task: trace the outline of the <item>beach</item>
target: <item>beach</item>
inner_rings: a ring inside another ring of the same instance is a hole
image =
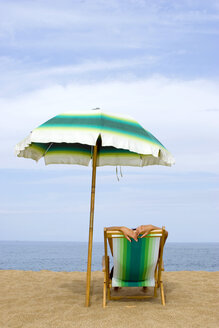
[[[40,271],[0,270],[0,328],[41,328],[96,327],[131,327],[135,326],[142,327],[193,327],[207,327],[211,328],[218,327],[219,315],[219,272],[193,271],[164,272],[163,277],[166,300],[166,307],[161,306],[159,291],[157,298],[142,300],[130,300],[110,301],[105,309],[102,308],[102,297],[103,273],[99,271],[92,272],[91,305],[88,309],[85,305],[86,272],[64,272]],[[119,293],[144,293],[139,289],[129,289],[120,290]],[[150,289],[146,293],[151,294]]]

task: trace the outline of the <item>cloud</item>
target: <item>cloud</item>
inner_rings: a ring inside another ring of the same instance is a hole
[[[169,25],[173,24],[178,25],[181,23],[195,22],[218,21],[219,17],[217,13],[218,8],[214,2],[209,1],[207,6],[200,4],[198,6],[196,1],[182,1],[178,4],[169,3],[169,5],[164,4],[163,1],[134,1],[130,0],[122,1],[88,1],[74,1],[74,3],[67,1],[62,1],[62,4],[58,1],[45,1],[30,2],[24,1],[13,1],[1,2],[0,6],[2,14],[3,22],[13,23],[15,27],[33,27],[68,28],[80,24],[89,24],[102,23],[106,24],[110,23],[112,27],[116,23],[132,23],[136,22],[136,16],[138,19],[137,23],[151,24],[152,22],[161,25]],[[8,20],[4,19],[6,11]]]
[[[109,60],[88,60],[70,65],[65,65],[42,67],[36,67],[27,63],[25,64],[12,58],[4,56],[0,58],[0,73],[1,71],[0,83],[1,89],[0,94],[5,95],[22,93],[28,90],[32,90],[38,88],[44,88],[56,83],[59,84],[67,84],[75,82],[79,83],[82,82],[95,79],[96,83],[99,80],[111,80],[111,74],[116,75],[124,75],[124,78],[127,79],[127,72],[147,67],[150,68],[159,61],[159,56],[151,56],[146,56]]]
[[[91,84],[99,81],[144,79],[158,73],[170,77],[188,78],[216,76],[218,72],[217,58],[218,48],[217,43],[218,24],[219,18],[218,7],[213,0],[207,4],[199,4],[195,1],[183,1],[179,3],[166,3],[162,1],[77,1],[50,1],[0,1],[0,40],[2,57],[0,57],[0,93],[2,97],[21,94],[25,92],[55,85],[67,85],[87,82]],[[212,33],[212,38],[208,37],[205,33]]]
[[[205,109],[202,111],[211,112],[218,112],[219,110],[219,109],[215,108],[211,108],[213,109]]]
[[[57,48],[57,45],[75,50],[76,45],[100,48],[100,46],[111,48],[118,47],[157,48],[160,49],[161,44],[168,35],[168,43],[172,41],[176,42],[183,34],[188,33],[203,34],[207,33],[212,34],[218,33],[218,29],[216,25],[219,20],[218,8],[212,1],[204,5],[195,2],[182,1],[178,4],[169,2],[168,5],[162,1],[91,1],[61,1],[50,1],[4,1],[0,2],[0,22],[1,31],[0,36],[2,44],[18,48]]]

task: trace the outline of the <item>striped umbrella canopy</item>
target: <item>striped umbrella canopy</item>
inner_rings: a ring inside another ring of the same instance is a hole
[[[93,154],[93,147],[99,138],[99,145],[97,157],[97,166],[111,165],[132,166],[161,165],[171,166],[174,162],[173,157],[163,145],[149,132],[143,128],[140,124],[130,117],[124,117],[117,115],[104,113],[100,110],[94,110],[89,112],[81,113],[61,114],[52,118],[32,131],[28,137],[16,145],[16,155],[19,157],[31,158],[37,161],[44,156],[45,164],[76,164],[88,166]]]
[[[92,252],[93,227],[96,173],[96,167],[108,165],[123,166],[134,166],[141,167],[149,165],[161,165],[170,166],[174,163],[174,159],[168,150],[149,132],[143,128],[140,124],[130,117],[125,117],[120,115],[105,113],[98,109],[87,112],[61,114],[52,118],[32,131],[28,137],[16,145],[15,152],[18,157],[30,158],[36,161],[43,157],[46,164],[75,164],[88,166],[92,158],[92,180],[91,197],[90,218],[89,239],[88,252],[87,275],[86,306],[89,306],[90,294],[91,262]]]

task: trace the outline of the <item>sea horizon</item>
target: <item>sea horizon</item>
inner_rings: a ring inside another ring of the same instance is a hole
[[[87,256],[88,242],[62,241],[6,241],[0,241],[0,270],[25,270],[38,271],[42,270],[61,271],[81,271],[83,272],[87,270]],[[164,249],[164,263],[165,271],[219,271],[219,242],[167,242]],[[104,246],[103,242],[93,242],[92,271],[102,271],[102,257],[104,254]],[[112,257],[109,262],[113,264]]]
[[[87,243],[88,245],[88,241],[76,241],[66,240],[68,241],[62,240],[15,240],[17,239],[12,240],[8,239],[9,240],[0,240],[0,244],[2,242],[23,242],[44,243],[65,243]],[[205,242],[199,241],[168,241],[167,239],[166,244],[166,245],[171,243],[176,244],[197,244],[219,244],[219,241],[203,241]],[[93,245],[95,243],[104,243],[104,241],[93,241]]]

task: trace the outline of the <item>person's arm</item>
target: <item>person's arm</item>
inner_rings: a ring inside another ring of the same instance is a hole
[[[119,227],[120,226],[115,226],[113,227],[107,227],[106,230],[109,231],[118,231],[122,232],[126,239],[130,242],[131,242],[131,239],[129,238],[133,238],[136,241],[138,241],[136,234],[133,230],[123,226]]]
[[[137,226],[136,233],[136,237],[137,237],[141,234],[143,235],[139,238],[142,238],[149,234],[152,230],[163,230],[159,227],[157,227],[153,225],[142,225],[138,227]],[[165,243],[168,236],[168,231],[165,230],[165,236],[164,243]]]
[[[136,232],[137,238],[139,235],[143,235],[139,237],[142,238],[149,234],[152,230],[160,230],[160,228],[150,224],[148,225],[139,225],[141,226],[137,227]]]

